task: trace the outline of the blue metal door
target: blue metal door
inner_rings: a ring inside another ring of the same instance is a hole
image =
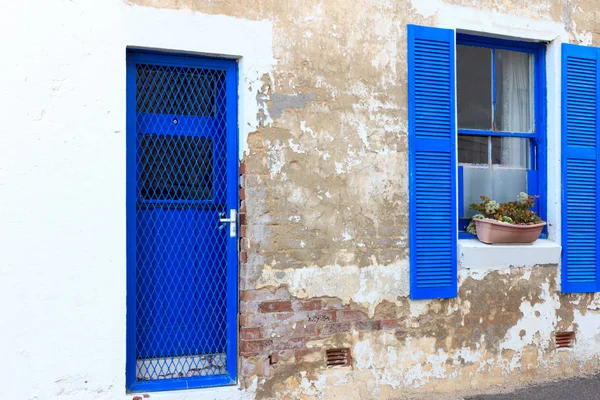
[[[238,200],[237,140],[237,65],[235,61],[135,52],[129,52],[127,69],[127,214],[128,270],[127,317],[128,327],[127,388],[133,391],[163,390],[231,384],[236,382],[237,264],[236,215]]]

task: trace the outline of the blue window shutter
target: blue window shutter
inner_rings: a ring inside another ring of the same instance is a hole
[[[409,176],[410,228],[410,299],[452,298],[457,296],[457,217],[456,176],[455,71],[455,35],[453,30],[409,25],[408,32]]]
[[[598,79],[598,49],[590,47],[563,44],[562,49],[562,196],[562,289],[563,293],[592,292],[599,291],[599,275],[598,258],[599,246],[598,241],[600,222],[597,203],[599,198],[598,169],[599,134],[598,113],[599,90]]]

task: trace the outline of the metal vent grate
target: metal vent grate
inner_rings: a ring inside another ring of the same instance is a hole
[[[558,348],[568,348],[572,347],[573,342],[575,339],[575,333],[573,332],[557,332],[555,335],[555,340],[557,349]]]
[[[340,349],[330,349],[326,350],[326,362],[328,367],[347,366],[351,366],[351,360],[350,349],[346,348]]]

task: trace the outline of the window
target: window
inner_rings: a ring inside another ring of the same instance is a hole
[[[514,200],[520,191],[541,196],[539,172],[543,164],[541,146],[544,142],[544,119],[540,110],[541,104],[536,91],[541,86],[542,72],[537,70],[543,50],[542,46],[537,44],[512,42],[457,34],[456,57],[457,120],[458,132],[457,145],[459,212],[459,229],[463,231],[468,219],[476,213],[470,209],[470,204],[478,202],[481,195],[485,195],[499,202]],[[460,235],[468,236],[465,232]]]
[[[458,288],[457,257],[458,238],[474,237],[464,231],[469,215],[468,206],[483,193],[500,201],[515,199],[521,190],[540,197],[535,206],[541,218],[546,219],[545,189],[546,185],[545,44],[520,42],[458,34],[454,30],[408,25],[408,116],[410,251],[410,299],[456,298]],[[578,118],[575,134],[581,135]]]

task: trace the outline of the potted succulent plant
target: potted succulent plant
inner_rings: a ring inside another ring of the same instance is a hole
[[[480,213],[474,215],[467,227],[467,232],[476,234],[480,241],[488,244],[505,243],[532,243],[536,241],[546,223],[532,210],[536,196],[531,196],[526,193],[521,192],[518,197],[517,201],[511,201],[503,203],[498,203],[485,196],[480,197],[482,201],[478,203],[471,204],[470,207]]]

